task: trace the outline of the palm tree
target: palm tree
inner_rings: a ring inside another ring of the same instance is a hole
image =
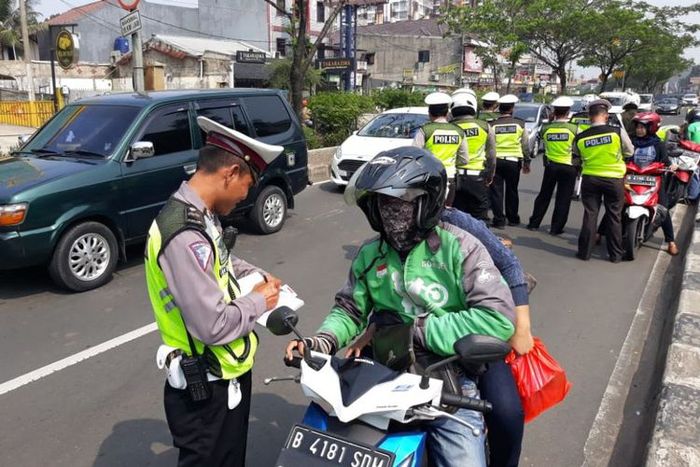
[[[19,0],[0,0],[0,48],[4,45],[11,47],[13,51],[14,59],[18,59],[17,50],[24,52],[24,46],[21,40],[21,18],[19,6]],[[25,0],[26,4],[27,23],[30,35],[31,34],[41,29],[45,26],[39,23],[39,19],[41,14],[36,11],[37,0]]]

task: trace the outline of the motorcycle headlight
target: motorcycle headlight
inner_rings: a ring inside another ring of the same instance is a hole
[[[15,226],[21,224],[25,219],[28,207],[28,203],[16,203],[18,204],[0,205],[0,226]]]
[[[342,157],[342,146],[338,146],[334,154],[334,159],[336,160],[340,160]]]

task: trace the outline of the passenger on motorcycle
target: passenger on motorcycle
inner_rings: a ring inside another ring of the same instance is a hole
[[[686,139],[692,142],[700,144],[700,110],[695,108],[688,110],[686,116],[685,135]]]
[[[441,163],[427,151],[413,147],[402,147],[379,154],[355,174],[346,191],[346,200],[357,203],[379,236],[363,244],[352,263],[347,284],[336,294],[335,305],[315,336],[301,341],[291,341],[287,348],[287,358],[291,358],[293,350],[303,351],[305,344],[317,351],[333,354],[364,331],[372,313],[377,327],[373,342],[376,357],[380,362],[396,369],[422,367],[440,358],[454,354],[453,343],[467,334],[490,335],[506,341],[513,335],[515,316],[511,293],[483,245],[473,236],[451,224],[440,220],[446,195],[446,173]],[[425,430],[429,433],[429,455],[434,465],[441,467],[459,465],[486,466],[483,433],[478,437],[453,419],[426,422]],[[478,395],[474,374],[455,365],[447,376],[463,394],[474,397]],[[453,415],[483,429],[483,419],[479,412],[460,409]],[[398,346],[383,354],[389,358],[379,359],[377,349],[391,347],[393,342],[404,342],[407,335],[413,346]],[[406,362],[403,368],[396,367],[398,362]]]
[[[659,128],[661,120],[660,116],[656,113],[652,112],[644,112],[636,115],[632,120],[635,130],[634,135],[631,139],[634,146],[634,153],[632,157],[627,159],[626,162],[632,161],[638,166],[642,168],[653,162],[660,162],[670,166],[666,148],[666,143],[659,138],[656,134]],[[667,253],[676,256],[679,251],[675,241],[671,215],[669,214],[665,218],[661,226],[664,234],[664,239],[668,244]],[[666,179],[663,178],[662,186],[659,192],[659,198],[660,204],[669,209],[673,206],[667,192]],[[675,168],[671,166],[672,171]]]

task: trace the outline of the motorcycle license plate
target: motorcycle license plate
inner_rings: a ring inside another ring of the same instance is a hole
[[[392,467],[394,460],[394,454],[371,447],[320,432],[301,425],[295,425],[287,440],[281,456],[276,465],[301,465],[297,462],[304,461],[304,467],[320,467],[324,466],[351,467]],[[285,459],[292,462],[288,464],[284,463]]]
[[[656,186],[656,177],[647,175],[627,175],[625,179],[626,183],[631,184],[637,185],[652,186]]]

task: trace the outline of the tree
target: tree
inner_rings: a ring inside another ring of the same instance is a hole
[[[588,23],[586,17],[594,0],[485,0],[476,7],[464,6],[444,8],[443,20],[452,32],[475,35],[495,48],[509,49],[516,44],[524,44],[530,53],[555,70],[561,82],[562,88],[566,89],[567,65],[581,56],[580,35]],[[492,67],[496,65],[492,54],[480,55],[486,52],[477,50],[484,63],[489,62]],[[503,48],[503,40],[510,44]]]
[[[287,58],[273,61],[269,66],[271,69],[271,73],[269,83],[271,87],[281,89],[290,90],[290,76],[292,64],[292,60]],[[304,78],[304,84],[303,88],[309,90],[320,83],[322,81],[321,72],[315,68],[309,67]]]
[[[292,12],[281,6],[274,0],[263,0],[284,16],[288,22],[287,26],[291,39],[292,58],[289,73],[289,87],[292,106],[297,114],[301,116],[305,77],[323,40],[329,32],[342,8],[347,4],[349,0],[327,0],[326,2],[332,9],[315,41],[312,44],[307,35],[308,16],[307,16],[309,0],[292,0]]]
[[[512,80],[517,64],[528,48],[520,39],[515,28],[515,24],[518,20],[517,10],[520,6],[520,0],[486,0],[476,8],[467,6],[451,6],[445,10],[441,21],[446,24],[452,33],[468,34],[478,38],[481,45],[475,48],[475,52],[480,58],[484,67],[491,70],[494,77],[494,85],[497,90],[501,85],[500,75],[504,72],[508,75],[507,92],[509,92]],[[503,70],[504,61],[509,65]]]
[[[24,46],[21,39],[21,18],[18,0],[0,0],[0,47],[4,45],[12,47],[15,61],[18,57],[17,50],[24,52]],[[25,0],[26,4],[27,22],[30,34],[35,32],[43,27],[38,20],[41,15],[36,10],[37,0]]]
[[[691,45],[691,41],[687,38],[680,37],[666,33],[657,35],[653,45],[645,52],[631,55],[624,60],[622,69],[626,72],[625,81],[626,85],[634,89],[645,91],[652,93],[656,92],[664,83],[677,74],[689,68],[693,64],[692,60],[684,59],[683,54],[684,50]]]
[[[604,92],[610,76],[615,70],[621,70],[627,74],[631,71],[624,66],[636,61],[638,69],[640,61],[647,61],[651,64],[653,53],[681,54],[685,48],[697,43],[692,34],[698,28],[694,25],[688,25],[677,19],[688,9],[668,7],[658,9],[658,14],[651,14],[647,8],[640,8],[639,4],[631,4],[609,0],[602,9],[590,14],[596,25],[583,39],[584,56],[578,63],[583,66],[595,66],[599,68],[601,81],[600,89]],[[663,62],[655,66],[666,67]]]

